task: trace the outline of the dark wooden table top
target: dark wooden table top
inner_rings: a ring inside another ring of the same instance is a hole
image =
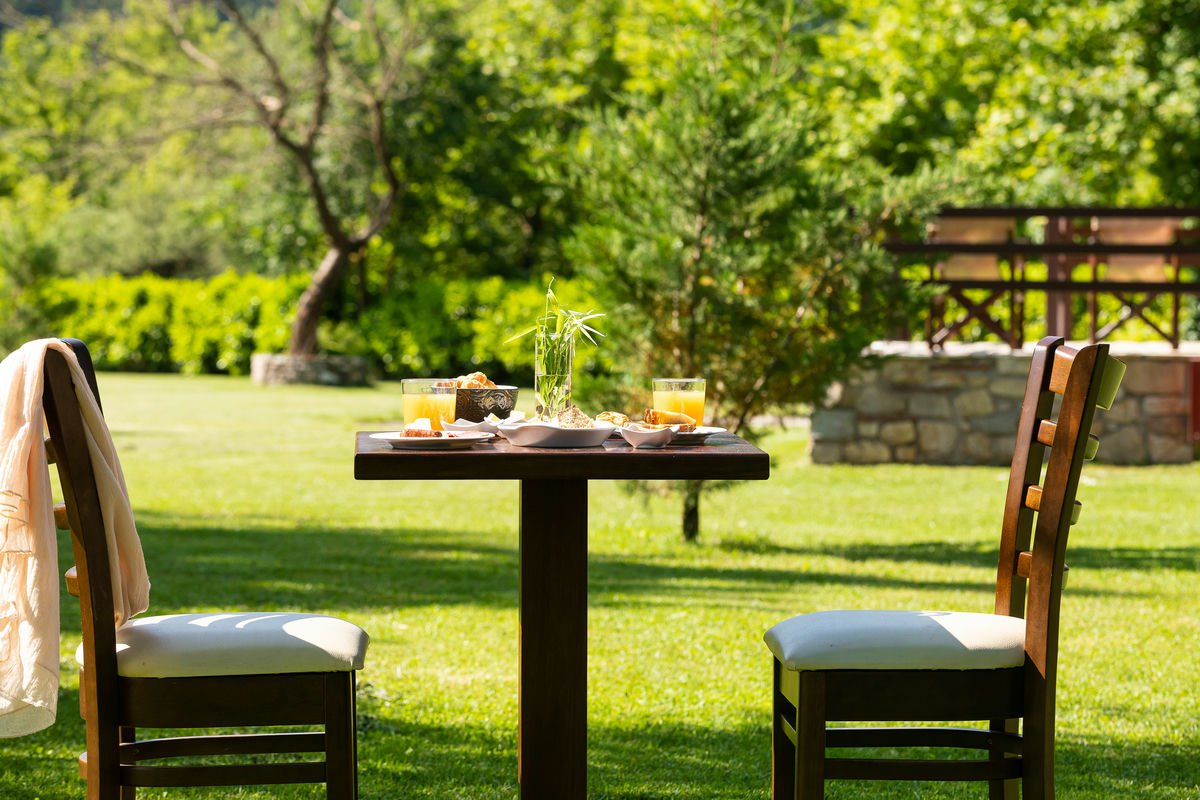
[[[621,439],[610,439],[600,448],[539,448],[514,446],[501,437],[465,450],[395,450],[384,442],[370,438],[370,432],[358,432],[354,462],[354,475],[357,480],[441,480],[450,479],[497,480],[663,479],[766,480],[769,476],[770,466],[768,453],[731,434],[716,434],[700,445],[680,445],[654,449],[634,449]]]

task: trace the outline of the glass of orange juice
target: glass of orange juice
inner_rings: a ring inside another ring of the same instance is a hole
[[[454,380],[446,379],[412,378],[402,380],[402,392],[404,420],[406,426],[421,418],[428,419],[433,430],[443,430],[442,421],[453,422],[455,417],[456,387]]]
[[[653,394],[653,407],[657,410],[679,412],[693,418],[698,426],[703,423],[706,381],[702,378],[656,378],[652,380]]]

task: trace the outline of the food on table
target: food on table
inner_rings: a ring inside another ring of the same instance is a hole
[[[439,438],[443,436],[443,431],[439,430],[430,430],[415,428],[405,428],[404,433],[405,437],[426,438]]]
[[[403,433],[405,437],[428,438],[437,438],[443,436],[439,421],[439,429],[434,429],[433,424],[431,419],[423,417],[405,425]]]
[[[591,428],[595,425],[590,417],[589,417],[576,406],[572,405],[560,412],[557,416],[558,423],[563,428]]]
[[[619,428],[624,427],[630,423],[630,418],[626,415],[620,412],[612,411],[605,411],[596,415],[595,420],[608,422]]]
[[[644,422],[631,422],[626,427],[638,430],[645,431],[659,430],[671,428],[672,426],[668,424],[659,424]]]
[[[456,387],[461,389],[482,388],[497,388],[497,385],[492,381],[482,372],[474,372],[467,375],[459,376],[455,379]]]
[[[689,424],[680,424],[674,427],[677,433],[691,433],[697,431],[697,426]]]
[[[645,422],[656,424],[677,424],[696,425],[696,419],[681,412],[671,411],[667,411],[659,409],[646,409],[643,418]]]

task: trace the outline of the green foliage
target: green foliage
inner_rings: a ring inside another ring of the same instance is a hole
[[[87,342],[99,369],[164,372],[247,374],[252,353],[279,351],[286,342],[288,329],[286,310],[292,307],[303,288],[303,279],[275,279],[226,273],[210,280],[170,280],[151,275],[126,278],[111,276],[95,279],[54,279],[40,283],[23,298],[24,303],[39,310],[37,327],[24,332],[20,338],[43,336],[71,336]]]
[[[129,279],[111,276],[91,280],[55,279],[39,284],[25,301],[39,309],[42,319],[41,336],[70,336],[88,342],[97,368],[139,371],[171,371],[174,367],[171,350],[170,330],[176,298],[186,284],[147,275]]]
[[[832,170],[819,149],[822,113],[791,92],[794,69],[786,48],[764,59],[748,12],[736,5],[710,34],[707,47],[676,65],[676,77],[660,99],[628,94],[624,108],[588,114],[573,174],[589,213],[568,250],[601,293],[625,371],[645,383],[653,375],[701,375],[708,378],[708,401],[714,423],[741,431],[754,416],[778,405],[818,402],[828,385],[858,361],[862,347],[900,321],[906,302],[906,286],[892,275],[890,260],[876,243],[884,221],[879,207],[880,181],[865,165],[855,172]]]
[[[484,279],[424,280],[402,290],[391,291],[352,320],[328,323],[322,337],[331,352],[368,354],[380,367],[383,374],[391,377],[450,376],[480,369],[497,381],[532,385],[534,357],[532,339],[513,340],[513,336],[542,314],[545,302],[544,283],[495,277]],[[583,281],[556,281],[556,291],[566,302],[594,305]],[[610,367],[599,352],[588,348],[588,352],[577,352],[577,370],[593,376],[606,374]]]
[[[306,284],[303,276],[280,279],[270,279],[255,275],[241,276],[228,272],[207,281],[182,281],[175,284],[187,288],[177,294],[170,330],[172,359],[184,373],[195,374],[203,373],[248,374],[251,354],[255,352],[278,352],[285,348],[288,337],[290,311]]]

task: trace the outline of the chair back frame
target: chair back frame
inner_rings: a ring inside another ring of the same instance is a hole
[[[1066,346],[1061,337],[1046,337],[1035,347],[1020,417],[1005,503],[996,584],[995,613],[1027,619],[1026,651],[1039,670],[1047,670],[1053,663],[1069,529],[1073,521],[1078,484],[1083,462],[1087,460],[1090,430],[1097,402],[1104,388],[1103,373],[1108,360],[1106,343],[1077,350]],[[1053,443],[1043,482],[1042,478],[1047,438]],[[1030,505],[1030,487],[1039,487],[1037,509]],[[1062,397],[1057,420],[1052,420],[1056,393]]]
[[[114,781],[119,771],[118,745],[120,732],[115,724],[105,722],[118,719],[118,703],[115,618],[111,572],[104,519],[73,377],[67,358],[58,350],[48,349],[44,361],[43,408],[68,517],[75,560],[81,612],[85,668],[80,675],[80,711],[86,723],[87,751],[100,757],[87,758],[88,786]],[[89,352],[80,340],[65,339],[79,360],[88,379],[88,388],[100,404]]]

